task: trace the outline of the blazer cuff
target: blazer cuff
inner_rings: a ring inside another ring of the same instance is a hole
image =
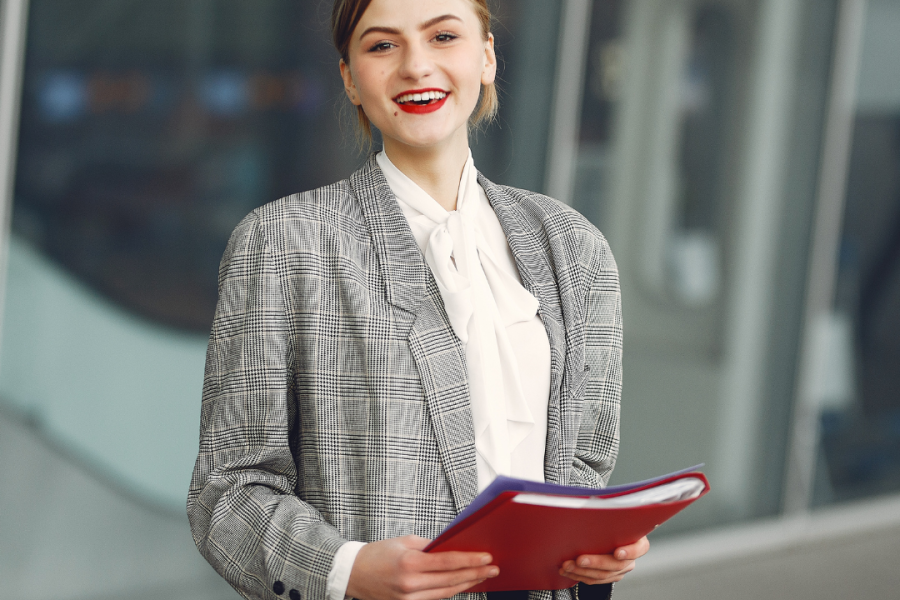
[[[285,600],[328,600],[328,576],[334,561],[334,557],[346,541],[332,533],[330,525],[320,523],[309,528],[290,540],[280,540],[276,547],[266,551],[266,565],[263,570],[267,574],[262,582],[253,577],[251,584],[241,586],[237,589],[246,598],[277,600],[277,596]],[[261,595],[256,585],[260,583],[264,584],[268,589]]]

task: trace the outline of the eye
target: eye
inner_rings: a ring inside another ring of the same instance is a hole
[[[394,43],[387,41],[381,41],[371,46],[368,51],[373,53],[384,52],[394,47]]]
[[[452,32],[442,31],[436,34],[434,38],[435,41],[444,43],[452,41],[460,37]]]

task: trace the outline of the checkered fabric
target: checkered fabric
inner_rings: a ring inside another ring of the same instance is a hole
[[[348,180],[264,205],[242,220],[231,237],[220,267],[219,299],[208,350],[204,382],[199,451],[186,506],[196,544],[211,565],[247,599],[273,599],[286,588],[306,600],[324,600],[333,556],[344,540],[374,541],[410,533],[432,539],[476,496],[475,446],[464,349],[452,330],[435,283],[392,192],[373,158]],[[574,210],[545,196],[494,184],[478,176],[505,232],[525,287],[538,299],[551,346],[551,390],[544,472],[548,481],[595,488],[606,484],[617,454],[621,379],[622,323],[617,268],[603,235]],[[570,591],[531,593],[531,600],[570,599]]]

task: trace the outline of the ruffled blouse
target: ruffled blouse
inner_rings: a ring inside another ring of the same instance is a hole
[[[550,347],[545,328],[538,314],[539,301],[523,286],[510,248],[498,219],[477,179],[477,173],[470,153],[462,173],[455,211],[448,211],[391,163],[385,152],[377,154],[377,161],[395,195],[438,286],[453,330],[465,347],[475,438],[478,490],[483,489],[499,474],[544,482],[544,459],[550,379]]]
[[[499,474],[544,482],[544,461],[550,381],[550,348],[546,330],[538,314],[539,304],[536,298],[523,287],[512,253],[498,219],[477,179],[477,173],[470,153],[462,174],[455,211],[448,211],[391,163],[385,152],[380,152],[376,159],[405,216],[438,286],[452,328],[465,347],[475,437],[476,463],[479,492]],[[344,600],[354,560],[364,543],[350,541],[337,550],[327,581],[328,600]]]

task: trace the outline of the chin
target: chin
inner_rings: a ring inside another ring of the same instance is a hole
[[[423,136],[416,137],[418,138],[406,140],[397,140],[409,146],[423,149],[436,146],[449,141],[452,136],[437,136],[433,137]]]
[[[420,127],[413,131],[406,132],[406,136],[398,131],[398,135],[393,136],[396,141],[412,147],[421,148],[425,148],[439,145],[453,140],[462,128],[467,136],[468,129],[467,122],[459,128],[455,128],[448,130],[442,127],[433,129]]]

